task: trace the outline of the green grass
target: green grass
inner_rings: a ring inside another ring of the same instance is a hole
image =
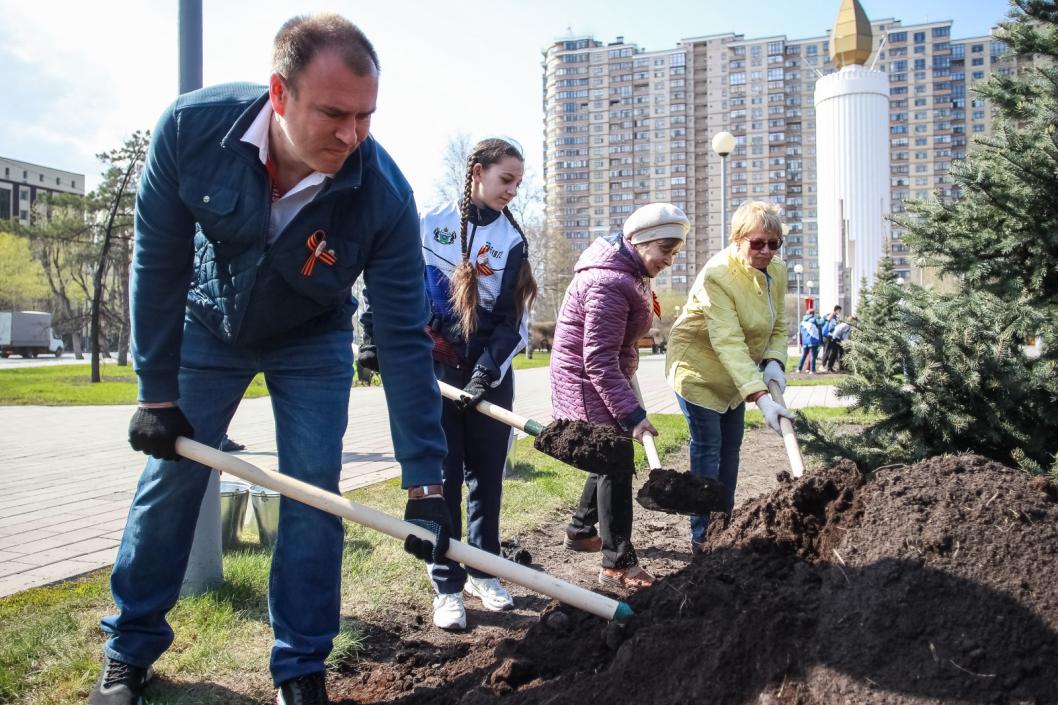
[[[120,367],[113,364],[102,365],[100,370],[102,381],[94,384],[90,382],[90,364],[33,367],[0,370],[0,405],[43,405],[47,406],[136,404],[137,398],[136,376],[131,366]],[[263,397],[268,395],[262,375],[257,375],[247,390],[245,398]]]
[[[181,600],[168,617],[176,635],[173,645],[156,665],[160,676],[147,691],[150,705],[189,705],[202,702],[247,704],[272,700],[267,661],[272,639],[266,601],[270,553],[257,545],[251,531],[243,548],[224,556],[225,583],[215,592]],[[0,600],[0,704],[41,705],[82,702],[98,674],[102,641],[97,620],[113,610],[108,585],[109,570],[101,570],[75,581],[27,591]],[[401,542],[347,522],[343,566],[342,626],[328,665],[344,669],[356,661],[364,640],[363,621],[381,621],[395,609],[413,609],[428,616],[432,592],[422,564],[403,553]],[[533,450],[530,438],[515,443],[511,469],[505,482],[501,535],[515,537],[571,509],[579,496],[586,475]],[[349,498],[393,515],[402,514],[406,496],[396,479],[349,493]],[[681,415],[659,415],[650,417],[660,433],[658,444],[661,454],[682,449],[689,439],[686,424]],[[641,446],[636,446],[637,467],[645,467]]]
[[[860,411],[851,411],[844,407],[809,407],[795,410],[795,413],[801,413],[811,420],[816,421],[824,420],[833,423],[866,425],[877,422],[882,418],[879,414]],[[745,417],[745,424],[747,429],[754,429],[763,426],[763,414],[758,410],[747,405],[747,409]]]
[[[840,373],[827,373],[817,374],[809,377],[793,379],[789,375],[796,373],[799,360],[799,355],[793,355],[787,358],[786,371],[788,377],[787,382],[788,386],[812,386],[835,385],[844,379],[845,375]],[[817,360],[817,369],[819,369],[821,364]]]
[[[524,352],[515,357],[512,363],[512,367],[516,370],[529,369],[548,366],[550,362],[550,353],[542,351],[534,351],[532,359],[526,358]]]
[[[837,385],[846,377],[841,373],[835,374],[827,373],[825,374],[818,374],[804,378],[787,378],[787,386],[814,386]]]

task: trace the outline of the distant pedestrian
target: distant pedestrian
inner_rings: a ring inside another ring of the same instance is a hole
[[[802,353],[798,367],[798,372],[802,372],[805,366],[806,360],[809,360],[809,374],[814,374],[816,370],[819,347],[822,341],[821,326],[821,321],[815,314],[814,310],[809,309],[802,320],[800,326],[800,332],[802,347]]]
[[[851,333],[852,328],[849,322],[842,321],[837,325],[832,333],[832,339],[830,348],[827,356],[824,360],[824,365],[828,372],[833,373],[837,371],[834,367],[840,367],[845,350],[844,351],[845,344]],[[855,316],[849,320],[855,321]]]
[[[821,348],[819,352],[820,360],[825,361],[830,353],[831,347],[832,333],[840,321],[842,308],[840,305],[836,305],[831,312],[825,316],[821,328],[821,333],[822,339]]]

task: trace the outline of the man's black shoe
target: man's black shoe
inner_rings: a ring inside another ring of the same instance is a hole
[[[220,450],[224,452],[236,452],[244,450],[246,446],[243,444],[238,443],[234,441],[227,436],[225,436],[221,444]]]
[[[329,702],[325,684],[325,673],[321,671],[305,675],[285,682],[280,686],[277,696],[278,705],[328,705]]]
[[[101,678],[90,693],[88,701],[89,705],[140,705],[144,702],[142,696],[146,685],[153,675],[152,668],[141,668],[109,658],[105,656]]]

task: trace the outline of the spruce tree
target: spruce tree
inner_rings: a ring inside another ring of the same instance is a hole
[[[836,435],[831,427],[801,420],[809,450],[827,457],[850,457],[864,470],[947,452],[971,451],[1037,472],[1049,467],[1058,472],[1058,380],[1058,61],[1058,13],[1053,2],[1017,0],[1009,20],[995,32],[1016,59],[1017,72],[995,74],[977,91],[994,109],[994,135],[979,139],[965,159],[955,163],[951,172],[962,198],[948,203],[937,200],[908,202],[909,214],[895,221],[907,230],[905,241],[922,262],[939,270],[956,292],[944,295],[919,286],[900,287],[886,263],[862,303],[846,360],[849,374],[839,391],[855,396],[857,407],[879,415],[881,420],[853,435]],[[1044,348],[1039,357],[1026,355],[1025,340],[1040,335]]]

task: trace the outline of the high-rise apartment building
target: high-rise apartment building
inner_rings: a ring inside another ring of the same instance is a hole
[[[7,220],[16,220],[24,224],[29,224],[34,204],[41,193],[68,193],[84,195],[85,183],[84,175],[6,158],[0,156],[0,222]]]
[[[670,201],[685,209],[693,224],[691,236],[671,269],[657,279],[658,288],[686,292],[700,266],[724,245],[720,230],[720,159],[711,150],[712,135],[725,130],[736,136],[736,148],[728,158],[728,212],[747,199],[769,200],[781,206],[790,229],[782,257],[788,261],[793,283],[793,264],[803,263],[805,281],[817,278],[816,128],[813,95],[817,78],[832,72],[827,35],[803,40],[777,36],[752,39],[729,33],[683,39],[672,50],[646,51],[620,37],[607,45],[591,37],[568,38],[549,46],[544,59],[545,179],[548,226],[583,249],[596,237],[617,231],[634,208],[652,201]],[[867,64],[889,73],[890,82],[891,211],[903,212],[905,198],[959,197],[947,172],[953,159],[964,157],[972,137],[991,132],[991,113],[983,101],[972,96],[969,89],[992,73],[1014,71],[1014,60],[1003,56],[1005,46],[989,37],[952,39],[950,20],[907,26],[894,19],[874,20],[874,50]],[[914,268],[895,225],[889,247],[899,273],[908,278]]]

